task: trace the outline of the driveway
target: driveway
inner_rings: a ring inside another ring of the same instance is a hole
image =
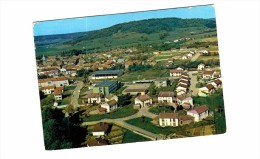
[[[197,80],[197,75],[191,75],[198,72],[196,71],[190,71],[188,72],[189,76],[190,78],[191,76],[190,85],[190,92],[192,89],[192,95],[195,96],[198,94],[198,89],[200,88],[196,88],[196,83],[198,83]]]

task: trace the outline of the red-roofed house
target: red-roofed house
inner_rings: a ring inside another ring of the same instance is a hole
[[[194,121],[196,122],[203,121],[201,120],[205,118],[208,117],[209,113],[209,111],[207,106],[198,106],[196,107],[195,107],[191,110],[187,111],[187,115],[193,116],[194,117]]]
[[[145,94],[146,95],[140,95],[135,98],[135,104],[140,104],[141,107],[148,106],[152,104],[152,99],[149,95]]]
[[[162,92],[159,92],[158,98],[158,102],[161,103],[173,103],[175,99],[174,96],[174,92],[166,92],[160,91]]]
[[[62,100],[62,94],[64,89],[63,85],[62,87],[56,87],[54,90],[54,94],[53,92],[55,100]]]
[[[182,75],[183,71],[183,69],[172,69],[174,70],[170,70],[170,77],[180,77]]]
[[[172,126],[174,127],[178,126],[178,114],[176,113],[160,113],[159,116],[159,125],[162,127],[168,126]]]
[[[199,96],[203,96],[204,97],[210,95],[214,92],[215,87],[211,84],[207,84],[206,86],[199,89],[198,94]]]
[[[213,79],[215,74],[216,74],[216,71],[214,70],[204,70],[203,75],[203,79]]]

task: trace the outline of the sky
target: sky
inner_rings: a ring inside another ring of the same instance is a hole
[[[37,22],[34,25],[34,36],[43,35],[65,34],[68,33],[82,32],[102,29],[121,23],[140,20],[155,18],[165,18],[169,17],[186,18],[205,18],[203,19],[211,18],[215,18],[215,10],[213,5],[208,5],[206,6],[197,6],[193,7],[179,8],[160,10],[148,11],[128,13],[105,15],[86,17],[77,18],[73,18],[57,20],[53,20]]]

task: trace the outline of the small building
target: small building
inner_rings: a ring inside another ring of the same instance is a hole
[[[44,95],[52,94],[54,91],[55,86],[47,86],[43,87],[40,89],[42,93],[43,91]]]
[[[213,79],[215,74],[216,74],[216,71],[214,70],[204,70],[203,73],[203,79]]]
[[[166,79],[159,79],[154,81],[155,86],[159,88],[162,87],[166,87],[168,82],[168,80]]]
[[[62,100],[62,94],[64,89],[63,85],[62,87],[56,87],[54,90],[54,94],[53,92],[55,100]]]
[[[105,97],[105,102],[112,101],[110,100],[114,100],[118,101],[118,97],[116,95],[110,94],[106,96]]]
[[[187,92],[188,86],[188,85],[183,84],[179,83],[176,88],[176,91],[177,93],[181,91]]]
[[[176,127],[180,124],[178,124],[179,122],[178,118],[178,114],[176,113],[160,113],[159,116],[159,125],[162,127],[169,126]]]
[[[92,132],[93,136],[102,136],[107,135],[110,125],[107,123],[101,122],[97,124],[94,126],[94,127]]]
[[[109,145],[108,141],[104,139],[100,138],[92,138],[87,141],[87,146],[89,147],[96,146],[100,146]]]
[[[180,116],[179,119],[179,125],[181,126],[190,124],[194,122],[194,117],[189,115],[182,115],[184,116]]]
[[[214,93],[214,89],[215,89],[213,85],[211,84],[207,84],[206,86],[199,89],[198,94],[198,95],[203,97],[208,96]]]
[[[139,88],[127,88],[121,93],[125,94],[136,95],[141,94],[142,95],[146,94],[147,90],[148,89],[142,88],[137,89]]]
[[[139,104],[142,106],[140,107],[148,106],[152,104],[152,98],[148,95],[144,94],[146,95],[140,95],[135,98],[135,104]]]
[[[101,82],[97,84],[93,87],[93,93],[99,93],[105,96],[109,95],[111,93],[115,92],[119,87],[118,81],[105,81]]]
[[[100,93],[89,93],[85,96],[81,98],[86,98],[88,103],[92,104],[99,103],[101,102]]]
[[[204,69],[205,68],[205,64],[201,63],[200,65],[199,63],[197,70],[200,71]]]
[[[121,70],[105,70],[103,71],[97,71],[93,72],[92,77],[91,75],[91,79],[110,79],[117,78],[123,74],[123,71]]]
[[[188,59],[188,57],[186,56],[182,56],[183,61],[184,60]]]
[[[177,95],[176,99],[178,104],[183,106],[183,108],[188,109],[193,108],[193,98],[187,95],[188,94],[183,94],[181,95]]]
[[[169,92],[164,91],[160,91],[162,92],[159,92],[158,98],[158,102],[161,103],[174,103],[175,99],[174,96],[174,92],[171,92],[167,91]]]
[[[170,70],[170,77],[180,77],[182,75],[183,71],[182,69],[172,69],[174,70]]]
[[[207,106],[199,106],[195,107],[191,110],[187,111],[187,115],[193,116],[194,117],[194,121],[197,122],[201,121],[207,117],[209,116],[209,111]]]
[[[101,104],[101,108],[105,108],[107,113],[108,113],[116,109],[117,109],[118,105],[117,106],[117,102],[114,98],[113,100],[111,100],[105,103]]]

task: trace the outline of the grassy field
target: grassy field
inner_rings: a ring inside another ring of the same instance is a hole
[[[127,120],[126,122],[132,125],[139,127],[143,129],[151,132],[157,134],[162,134],[167,135],[173,133],[175,133],[175,131],[173,127],[160,127],[155,125],[151,123],[152,119],[147,117],[144,117],[144,120],[141,116],[140,118],[130,119],[132,120]]]
[[[123,141],[123,143],[130,143],[139,142],[148,141],[152,141],[149,139],[134,133],[130,131],[126,131],[124,134]]]
[[[153,106],[155,107],[151,107],[149,110],[149,112],[150,112],[157,115],[162,112],[174,112],[174,110],[172,106]]]
[[[138,112],[138,110],[133,109],[133,105],[131,104],[127,105],[129,106],[125,106],[122,108],[120,108],[113,112],[109,114],[101,114],[93,115],[86,117],[83,118],[84,122],[91,121],[95,121],[103,119],[112,119],[126,117],[134,114]]]

